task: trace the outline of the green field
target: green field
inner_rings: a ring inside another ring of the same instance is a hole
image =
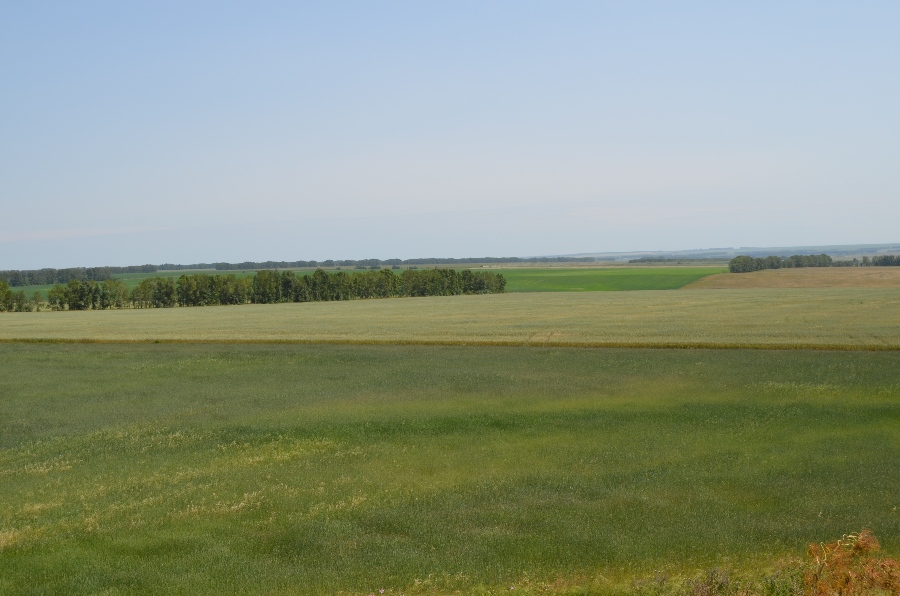
[[[599,594],[662,571],[676,575],[717,566],[762,575],[776,558],[802,555],[808,541],[831,539],[864,526],[875,530],[888,554],[900,553],[900,393],[898,352],[674,350],[413,346],[134,345],[3,344],[0,352],[0,593],[380,593],[509,592],[556,592],[579,586]]]
[[[726,272],[728,268],[716,267],[669,267],[551,268],[509,268],[497,269],[507,280],[507,292],[514,292],[610,291],[657,290],[677,289],[706,276]]]
[[[787,289],[513,292],[509,294],[189,308],[0,314],[0,594],[249,593],[377,594],[517,593],[676,594],[688,579],[715,567],[783,595],[797,576],[777,573],[778,561],[803,556],[807,544],[869,527],[878,535],[888,556],[900,555],[900,287]],[[580,288],[564,269],[554,287]]]

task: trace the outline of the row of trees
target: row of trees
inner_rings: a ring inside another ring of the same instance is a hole
[[[131,294],[126,286],[122,281],[115,279],[108,279],[101,282],[72,280],[65,285],[57,284],[48,292],[48,301],[52,310],[77,310],[122,308],[128,305],[131,299]]]
[[[6,282],[9,286],[16,287],[36,285],[66,284],[70,281],[75,280],[82,282],[94,281],[99,282],[110,279],[112,275],[126,273],[141,273],[156,272],[158,268],[154,265],[144,265],[140,266],[116,267],[71,268],[61,269],[48,268],[37,270],[12,270],[0,271],[0,279]]]
[[[0,280],[5,280],[11,287],[35,285],[65,284],[72,280],[101,282],[116,274],[131,273],[154,273],[159,271],[199,270],[206,269],[224,271],[239,271],[267,269],[284,269],[349,267],[358,269],[423,265],[465,265],[477,263],[546,263],[569,262],[593,262],[597,260],[593,257],[474,257],[468,258],[368,259],[327,260],[321,261],[311,260],[250,262],[230,263],[226,262],[183,264],[166,263],[159,265],[150,264],[120,267],[116,266],[68,268],[62,269],[45,268],[37,270],[0,270]]]
[[[774,256],[762,258],[755,258],[748,256],[739,256],[732,259],[729,263],[729,270],[734,273],[758,271],[758,270],[800,267],[825,267],[888,266],[900,266],[900,255],[880,255],[871,257],[865,256],[859,259],[833,261],[831,257],[825,254],[819,255],[795,255],[785,258]]]
[[[251,278],[242,278],[231,275],[186,275],[180,277],[175,285],[176,302],[181,306],[194,306],[225,304],[330,301],[375,298],[426,296],[442,296],[504,292],[506,282],[502,275],[490,272],[456,271],[452,269],[404,270],[399,276],[389,269],[351,273],[341,271],[329,274],[320,268],[310,275],[298,276],[292,271],[261,270]]]
[[[671,263],[678,264],[713,264],[723,262],[725,258],[707,257],[689,257],[675,258],[658,256],[653,257],[642,257],[628,260],[628,264],[667,264]]]
[[[860,259],[856,258],[850,260],[834,261],[833,266],[849,267],[886,266],[900,266],[900,255],[880,255],[872,257],[864,256]]]
[[[178,279],[158,277],[145,279],[129,293],[123,282],[114,279],[101,282],[72,280],[66,285],[57,284],[49,293],[49,305],[56,310],[78,310],[120,308],[130,305],[136,308],[162,308],[180,306],[231,305],[235,304],[322,301],[421,296],[444,296],[466,294],[499,293],[505,290],[505,278],[498,273],[466,270],[458,271],[452,269],[404,270],[399,276],[389,269],[356,273],[338,272],[330,274],[319,269],[310,275],[298,276],[292,271],[261,270],[251,277],[239,277],[233,274],[204,274],[182,275]]]
[[[832,258],[824,253],[819,255],[794,255],[785,258],[777,256],[771,256],[763,258],[756,258],[744,255],[735,257],[729,262],[729,270],[733,273],[750,272],[768,269],[795,268],[804,267],[830,267],[833,263]]]
[[[29,300],[23,291],[14,291],[10,290],[9,286],[4,280],[0,279],[0,312],[22,312],[31,311],[34,306],[33,300]]]
[[[385,267],[449,265],[469,265],[477,263],[489,263],[493,264],[512,263],[547,263],[570,262],[593,262],[597,260],[593,257],[533,257],[529,258],[511,257],[473,257],[471,258],[425,258],[403,259],[380,259],[305,261],[282,262],[268,261],[264,262],[218,263],[211,264],[213,269],[220,270],[276,269],[323,267],[325,268],[348,267],[359,269],[369,268],[378,269]],[[188,266],[161,265],[159,269],[172,268],[207,268],[199,265]]]
[[[60,269],[47,268],[36,270],[8,270],[0,271],[0,280],[5,280],[10,287],[58,284],[66,284],[72,280],[84,282],[94,281],[101,282],[110,279],[112,275],[127,273],[154,273],[158,271],[173,271],[203,269],[212,269],[220,271],[239,271],[267,269],[292,269],[321,267],[325,268],[346,267],[361,269],[379,269],[383,267],[450,265],[466,265],[476,263],[544,263],[567,262],[592,262],[597,259],[590,257],[534,257],[530,258],[510,257],[475,257],[471,258],[439,258],[395,259],[328,260],[247,262],[235,263],[220,262],[214,263],[174,264],[125,266],[86,267]]]

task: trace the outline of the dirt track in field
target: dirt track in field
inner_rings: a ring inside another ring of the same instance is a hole
[[[746,273],[726,273],[712,275],[682,287],[686,290],[714,289],[793,288],[831,288],[896,287],[900,286],[900,267],[849,267],[845,268],[807,268],[768,270]]]

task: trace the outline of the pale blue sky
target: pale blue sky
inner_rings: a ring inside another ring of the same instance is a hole
[[[449,256],[527,256],[601,251],[666,250],[728,246],[900,242],[900,2],[246,2],[154,2],[4,2],[0,15],[0,269],[139,263]]]

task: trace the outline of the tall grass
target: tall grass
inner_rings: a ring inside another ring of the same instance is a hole
[[[802,555],[809,541],[828,541],[852,528],[872,527],[889,555],[900,551],[900,470],[900,390],[897,352],[719,351],[393,346],[149,345],[58,345],[0,344],[0,593],[337,593],[508,590],[510,586],[567,585],[583,579],[601,591],[659,572],[689,573],[715,566],[755,570],[783,556]]]

